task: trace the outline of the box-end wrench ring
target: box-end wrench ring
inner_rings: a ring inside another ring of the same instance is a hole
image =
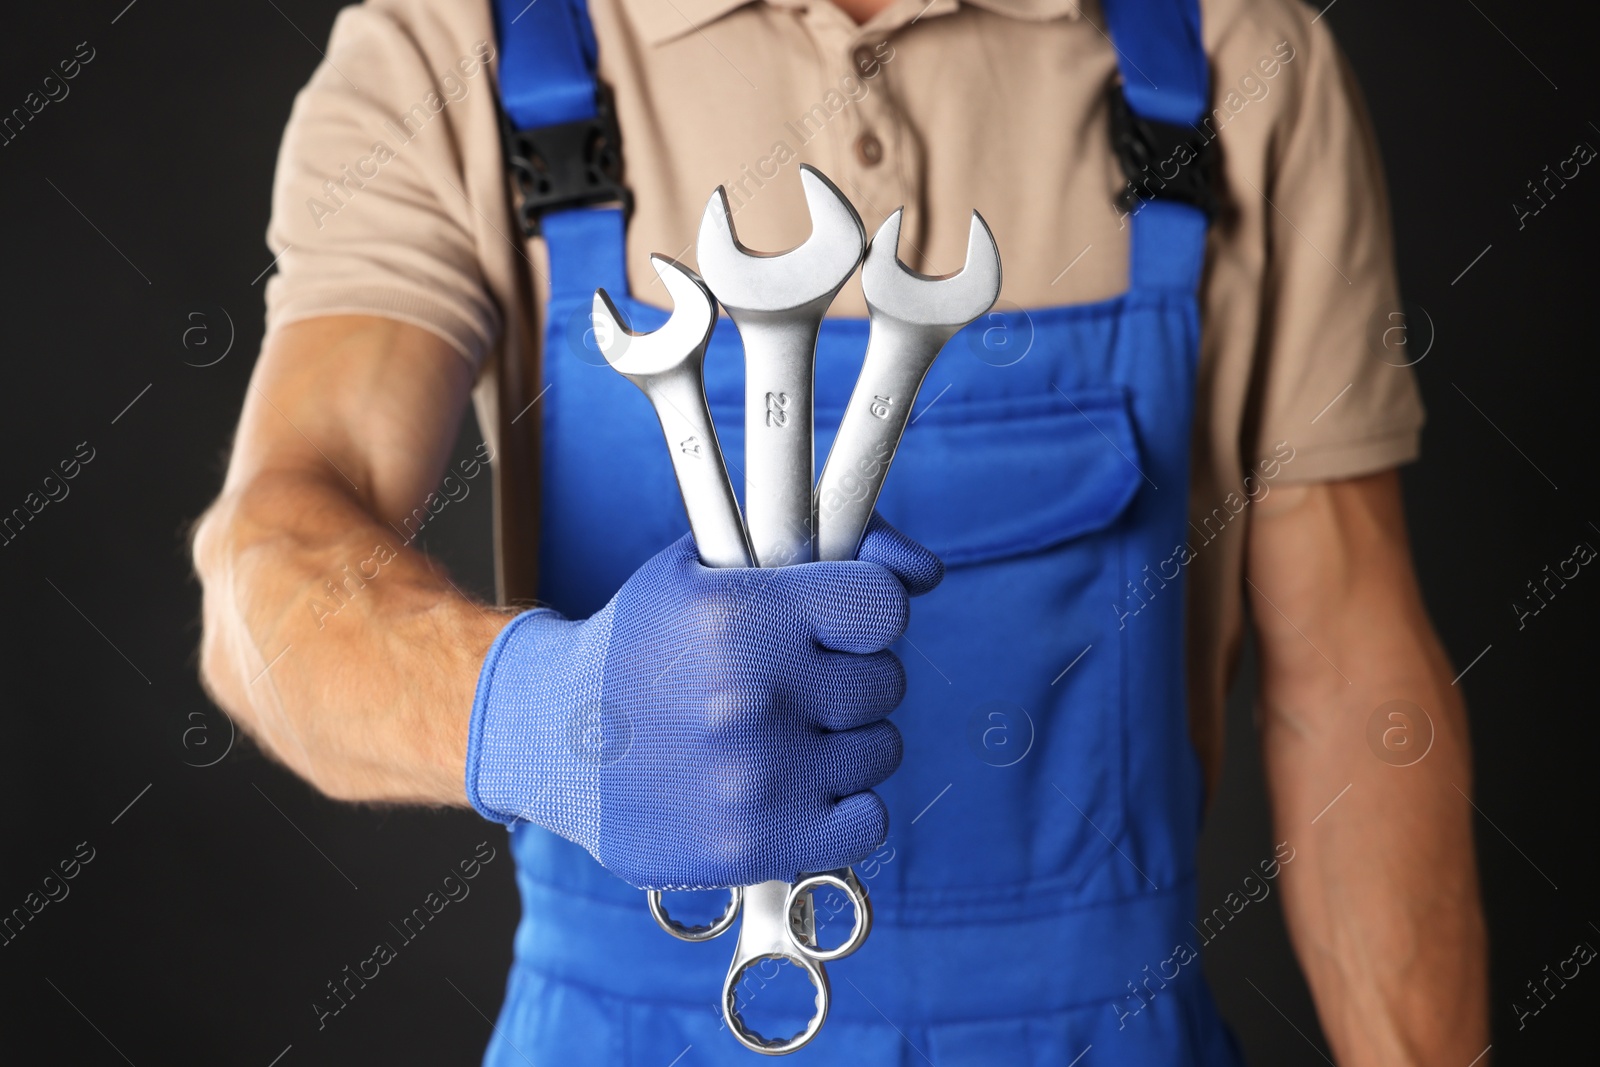
[[[745,916],[734,957],[723,986],[723,1013],[735,1038],[748,1049],[767,1055],[783,1055],[797,1050],[813,1039],[825,1023],[831,1002],[831,989],[823,963],[854,953],[865,939],[871,927],[871,909],[865,891],[851,869],[805,876],[791,886],[776,880],[746,888]],[[751,1029],[738,1010],[738,987],[746,971],[768,958],[797,964],[814,987],[814,1015],[800,1031],[786,1038],[768,1038]],[[855,921],[849,938],[835,949],[821,949],[817,943],[814,891],[826,886],[838,889],[854,902]]]

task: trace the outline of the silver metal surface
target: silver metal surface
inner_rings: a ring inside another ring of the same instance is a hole
[[[805,947],[804,953],[819,964],[852,955],[865,941],[872,927],[872,911],[869,897],[852,868],[847,867],[831,872],[808,875],[790,887],[788,898],[791,921],[797,942]],[[837,889],[850,900],[854,910],[852,931],[843,943],[832,949],[822,949],[818,943],[815,927],[813,892],[826,886]],[[793,925],[802,902],[807,917],[803,927]]]
[[[740,913],[743,896],[741,887],[730,887],[730,899],[722,914],[708,924],[691,926],[674,919],[666,911],[660,890],[648,890],[647,895],[649,909],[657,924],[668,933],[681,940],[691,942],[711,940],[721,935],[729,929]]]
[[[736,500],[727,472],[704,391],[703,366],[705,351],[716,320],[716,302],[696,273],[665,256],[653,255],[650,261],[674,302],[671,316],[662,327],[646,335],[628,331],[605,289],[596,290],[591,317],[598,346],[609,365],[638,387],[650,401],[660,423],[701,561],[712,567],[750,567],[752,557]],[[705,926],[687,926],[668,915],[659,890],[648,891],[650,913],[665,932],[684,941],[706,941],[727,931],[740,913],[741,890],[732,886],[729,903],[720,917]]]
[[[791,251],[768,256],[751,251],[737,240],[725,191],[719,187],[707,205],[697,243],[699,266],[741,333],[746,361],[745,517],[757,566],[771,567],[812,561],[815,526],[813,404],[816,337],[827,308],[861,260],[865,234],[858,214],[835,186],[812,167],[801,166],[801,179],[814,229],[806,242]],[[725,1016],[734,1035],[748,1048],[771,1055],[792,1052],[812,1040],[826,1017],[831,995],[820,960],[839,958],[857,949],[870,929],[870,909],[859,883],[848,870],[804,879],[792,887],[776,881],[745,888],[739,944],[725,987]],[[737,983],[747,968],[767,958],[787,959],[803,968],[816,987],[816,1014],[803,1032],[784,1039],[768,1039],[751,1031],[737,1012]],[[819,954],[810,922],[796,930],[794,914],[815,915],[810,889],[800,889],[813,881],[837,886],[851,898],[857,917],[856,929],[841,950]]]
[[[704,392],[703,365],[705,350],[716,321],[716,302],[700,278],[686,267],[663,256],[651,256],[651,263],[673,300],[672,317],[659,329],[647,334],[633,334],[623,324],[614,304],[602,288],[595,293],[592,317],[598,345],[608,364],[642,390],[651,403],[660,422],[700,557],[711,567],[749,567],[752,556]]]
[[[860,217],[838,189],[817,170],[802,164],[801,181],[813,225],[809,239],[789,252],[757,254],[738,242],[725,190],[719,186],[708,202],[697,239],[697,258],[702,274],[738,328],[745,348],[746,375],[745,518],[757,566],[767,567],[812,561],[814,526],[813,386],[816,337],[827,307],[861,260],[865,236]]]
[[[814,225],[811,238],[791,252],[761,256],[738,243],[723,189],[714,194],[702,222],[698,250],[701,268],[738,327],[746,352],[746,522],[741,522],[705,398],[702,363],[716,315],[716,301],[694,272],[662,256],[651,259],[674,301],[673,315],[661,329],[643,336],[626,331],[606,293],[597,291],[593,316],[601,350],[610,364],[646,393],[660,420],[701,557],[709,566],[780,566],[814,559],[852,559],[923,379],[942,346],[957,330],[990,308],[999,290],[999,260],[989,230],[974,213],[966,267],[956,275],[934,279],[912,272],[898,261],[899,211],[880,228],[862,276],[873,321],[865,363],[819,485],[813,490],[813,385],[816,337],[826,309],[861,259],[864,233],[859,218],[840,192],[817,171],[802,166],[802,182]],[[864,887],[850,868],[804,876],[792,886],[779,880],[733,889],[725,912],[707,925],[688,926],[669,917],[658,891],[649,893],[650,911],[661,928],[684,941],[712,940],[742,917],[736,950],[724,984],[724,1014],[734,1035],[746,1047],[769,1056],[794,1052],[816,1036],[828,1015],[831,994],[823,964],[856,952],[871,931],[872,909]],[[772,1039],[750,1030],[738,1011],[738,985],[749,968],[766,959],[785,960],[799,967],[814,986],[816,1012],[800,1033]],[[814,893],[826,886],[840,891],[855,908],[851,933],[837,948],[818,946]]]
[[[994,238],[981,216],[973,211],[965,266],[957,273],[933,278],[910,270],[897,258],[902,212],[896,209],[874,235],[862,269],[862,283],[871,321],[867,353],[816,489],[817,540],[816,559],[828,561],[853,560],[906,427],[918,392],[941,349],[956,332],[992,308],[1001,288],[1001,266]]]
[[[826,1020],[831,1000],[828,978],[821,964],[806,951],[806,943],[814,938],[814,910],[808,893],[799,902],[792,902],[792,887],[781,881],[771,881],[744,888],[744,914],[736,950],[724,983],[722,1008],[732,1034],[747,1048],[768,1055],[783,1055],[797,1050],[815,1037]],[[802,1031],[787,1037],[769,1038],[757,1033],[746,1024],[738,1009],[739,982],[747,970],[766,959],[790,962],[799,967],[815,988],[815,1012]]]

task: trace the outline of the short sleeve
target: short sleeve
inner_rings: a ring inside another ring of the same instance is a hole
[[[329,314],[364,313],[405,321],[436,332],[477,367],[498,335],[501,318],[483,277],[460,145],[466,124],[484,121],[485,109],[491,109],[492,45],[464,46],[445,60],[427,57],[418,42],[429,27],[408,26],[385,8],[369,4],[343,10],[334,25],[325,58],[295,101],[279,152],[267,240],[278,267],[266,287],[267,330],[294,321]]]
[[[1258,360],[1259,422],[1253,444],[1258,462],[1284,441],[1294,449],[1295,460],[1283,475],[1298,482],[1352,477],[1396,466],[1416,458],[1424,415],[1414,375],[1395,330],[1406,328],[1399,301],[1387,196],[1375,139],[1356,81],[1325,23],[1310,25],[1299,104],[1273,145],[1267,207],[1268,240]]]

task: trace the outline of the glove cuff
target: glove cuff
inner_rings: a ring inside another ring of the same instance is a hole
[[[496,702],[495,685],[497,671],[509,651],[527,644],[544,645],[554,633],[537,635],[523,632],[530,629],[556,631],[572,625],[553,609],[537,608],[518,614],[498,635],[486,654],[477,683],[470,719],[465,772],[465,793],[473,808],[486,819],[508,826],[523,818],[525,813],[501,811],[485,802],[482,791],[487,773],[494,778],[494,772],[486,768],[485,743],[486,725]]]

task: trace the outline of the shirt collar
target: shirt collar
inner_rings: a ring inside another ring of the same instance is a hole
[[[623,0],[645,43],[655,45],[701,29],[745,5],[759,0]],[[960,0],[973,6],[984,8],[998,14],[1026,21],[1047,21],[1059,18],[1077,19],[1081,12],[1081,0]],[[946,13],[958,7],[956,0],[934,0],[928,5],[935,14]],[[773,6],[803,8],[821,0],[765,0]]]

